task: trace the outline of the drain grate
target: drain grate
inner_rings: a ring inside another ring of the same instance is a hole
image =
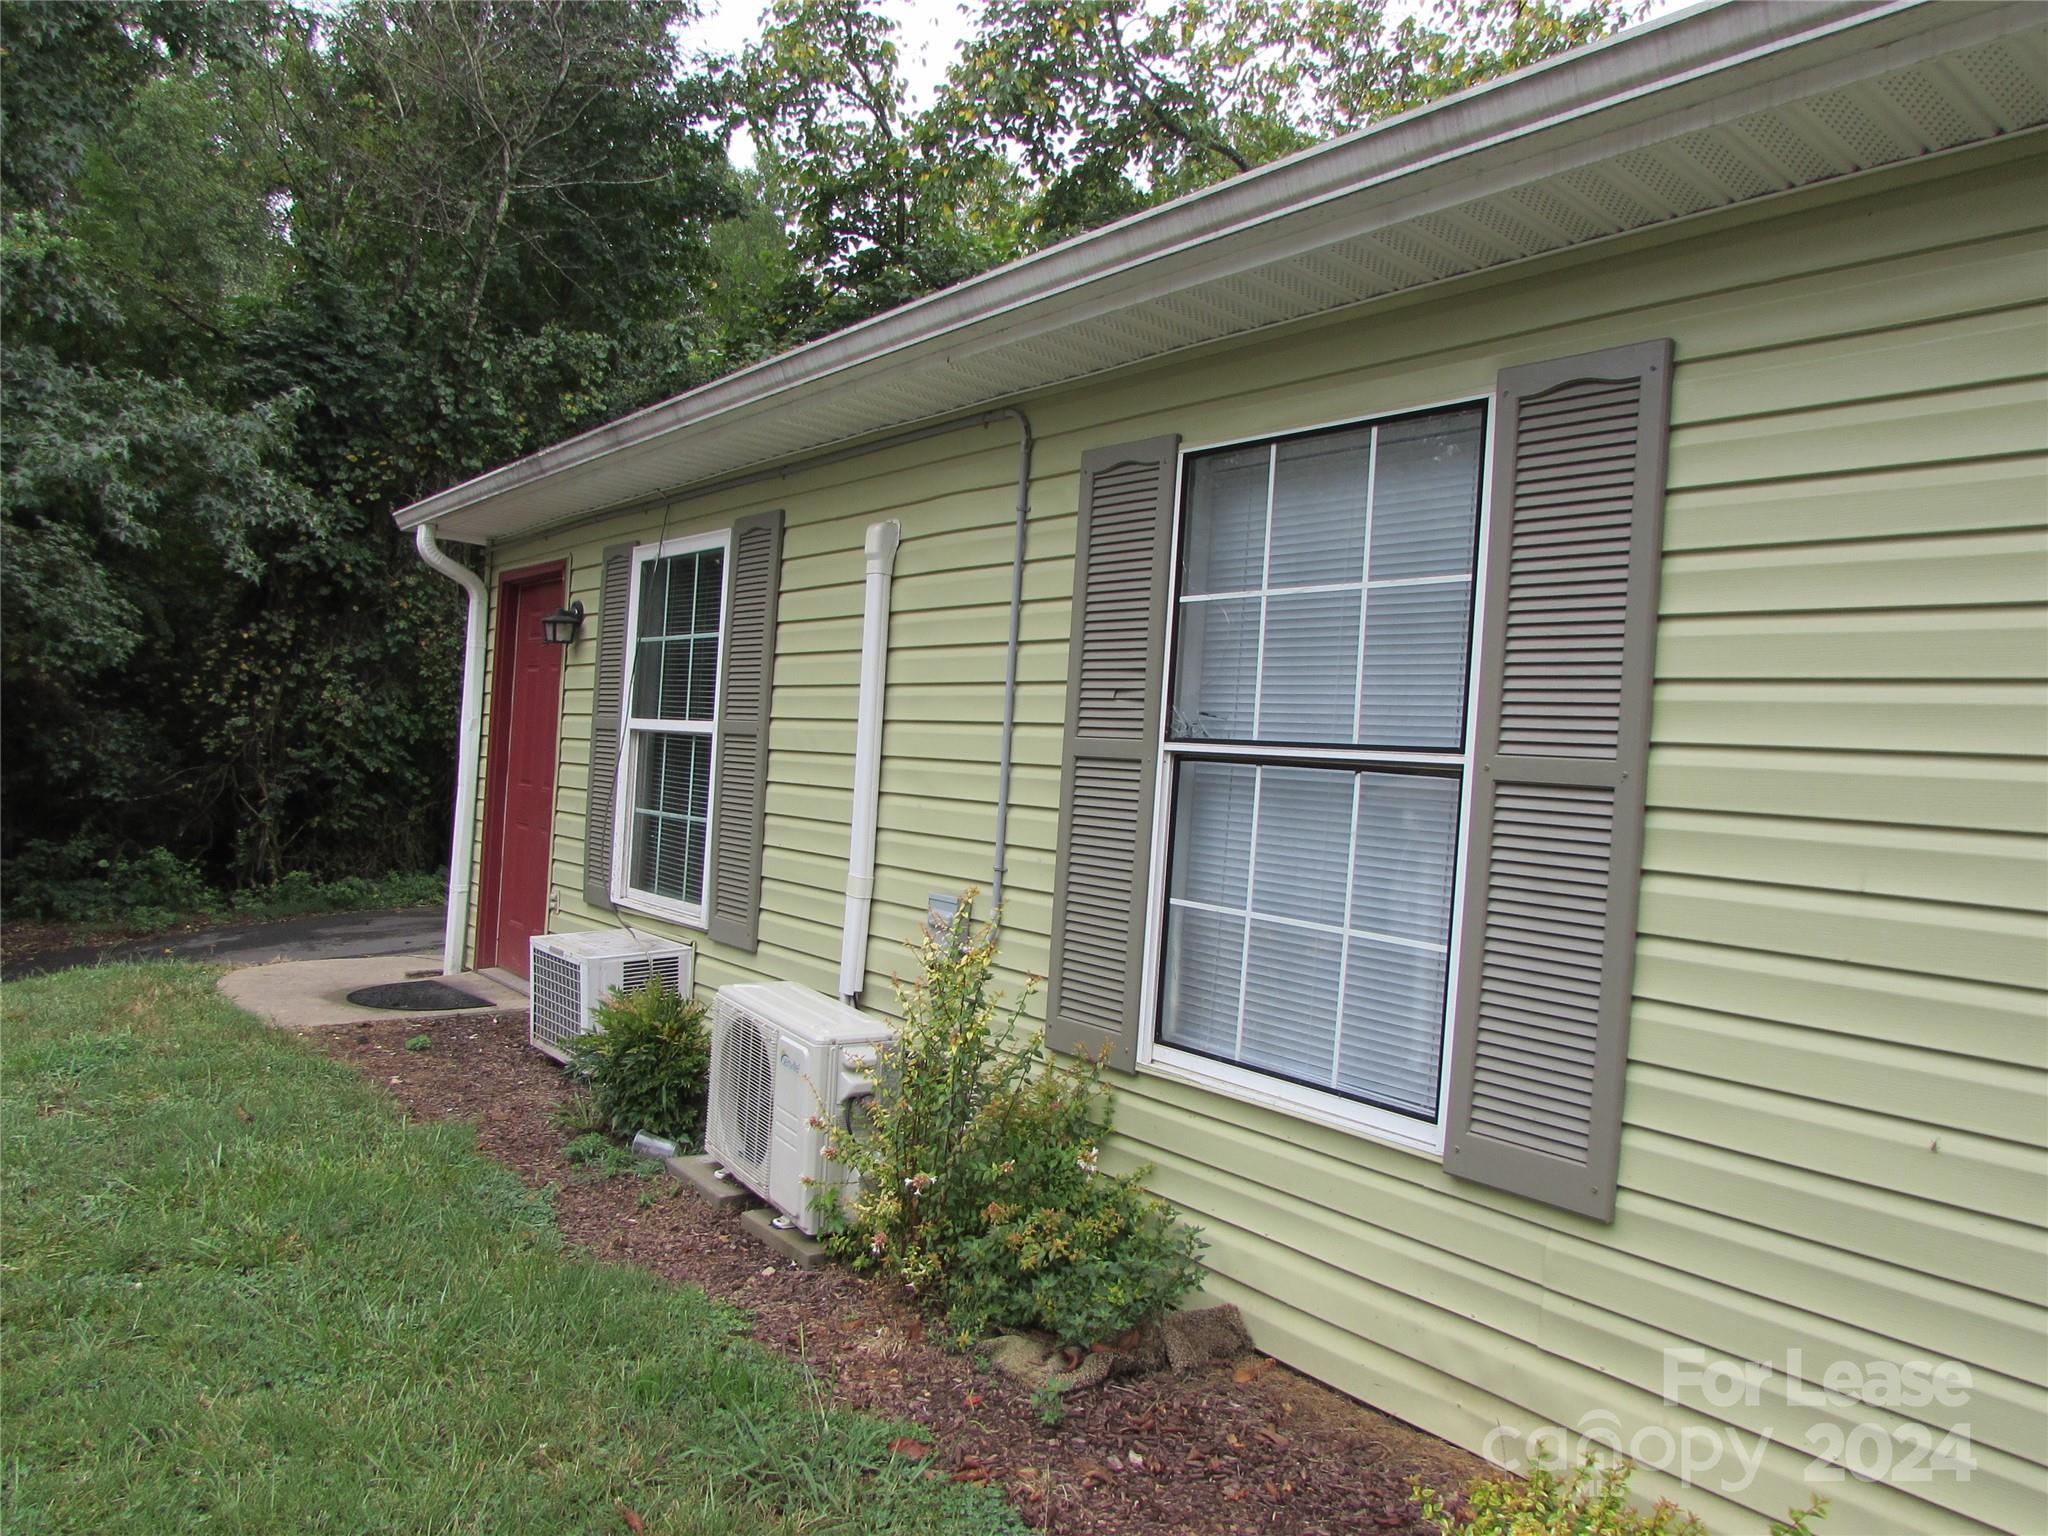
[[[346,994],[346,1001],[362,1007],[417,1013],[491,1006],[488,1000],[438,980],[422,980],[375,985],[356,989]]]

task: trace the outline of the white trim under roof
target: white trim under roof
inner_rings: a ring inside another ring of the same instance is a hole
[[[1787,5],[1721,0],[1625,30],[1599,43],[1338,138],[968,280],[439,492],[397,512],[401,529],[432,523],[442,541],[493,542],[1215,341],[2048,124],[2048,7],[2022,0],[1834,0]]]

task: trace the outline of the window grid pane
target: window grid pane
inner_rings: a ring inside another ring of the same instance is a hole
[[[1263,579],[1267,511],[1270,495],[1272,449],[1264,446],[1215,455],[1202,461],[1200,478],[1190,485],[1188,530],[1180,585],[1189,593],[1258,591]]]
[[[1465,685],[1471,597],[1468,579],[1450,583],[1407,584],[1373,588],[1367,600],[1359,689],[1358,736],[1362,741],[1396,743],[1419,749],[1457,750],[1462,742],[1466,709]]]
[[[1268,589],[1324,583],[1362,569],[1367,536],[1374,430],[1366,429],[1324,435],[1281,444],[1277,450],[1271,518],[1273,553],[1267,580]]]

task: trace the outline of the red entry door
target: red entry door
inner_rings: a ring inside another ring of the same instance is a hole
[[[476,965],[497,965],[525,978],[529,965],[528,940],[546,928],[553,820],[557,733],[563,648],[544,640],[541,619],[564,606],[563,572],[558,565],[542,571],[509,573],[501,582],[485,812],[485,840],[480,877]]]

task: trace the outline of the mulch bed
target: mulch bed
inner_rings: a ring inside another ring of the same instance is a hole
[[[897,1286],[834,1264],[809,1274],[775,1260],[740,1228],[736,1212],[715,1210],[669,1178],[593,1180],[559,1154],[569,1134],[550,1125],[549,1114],[571,1091],[560,1069],[528,1045],[522,1010],[483,1018],[386,1021],[316,1032],[314,1043],[381,1084],[413,1117],[475,1121],[480,1149],[533,1185],[556,1184],[556,1217],[565,1238],[607,1259],[636,1264],[746,1309],[758,1339],[806,1363],[849,1406],[927,1426],[924,1440],[901,1448],[929,1457],[936,1475],[999,1485],[1031,1526],[1072,1536],[1322,1536],[1366,1532],[1428,1533],[1409,1500],[1410,1477],[1449,1491],[1488,1470],[1480,1460],[1258,1356],[1193,1372],[1122,1380],[1066,1398],[1063,1422],[1045,1426],[1027,1391],[927,1339],[921,1319]],[[432,1048],[407,1052],[403,1041],[426,1031]]]

